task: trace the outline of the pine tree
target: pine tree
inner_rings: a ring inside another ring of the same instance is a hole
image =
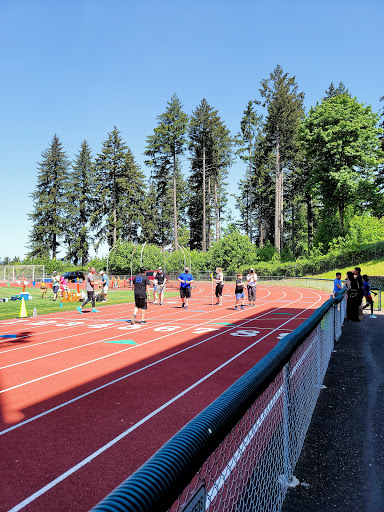
[[[329,87],[325,92],[326,96],[322,100],[326,100],[339,95],[341,94],[345,94],[350,95],[343,82],[340,82],[337,88],[336,89],[332,81]]]
[[[73,164],[73,170],[71,174],[71,189],[69,192],[69,198],[67,222],[67,228],[65,232],[65,237],[68,249],[66,257],[76,265],[80,262],[84,267],[89,259],[90,235],[89,219],[95,199],[93,192],[94,188],[94,171],[91,150],[85,139],[81,145],[79,153],[75,157]]]
[[[262,117],[257,115],[254,105],[260,103],[256,101],[249,101],[243,117],[241,121],[241,130],[236,139],[236,144],[240,147],[236,152],[247,165],[245,181],[244,179],[239,185],[241,193],[238,203],[241,208],[241,214],[243,218],[243,224],[246,232],[251,242],[253,241],[253,208],[254,194],[251,186],[252,176],[252,167],[253,151],[257,135],[260,128]]]
[[[175,249],[178,245],[178,203],[177,201],[179,185],[178,180],[179,170],[177,164],[177,159],[183,154],[186,143],[186,136],[188,125],[188,116],[183,112],[181,103],[176,94],[174,94],[168,103],[166,111],[158,117],[158,126],[154,129],[154,133],[147,138],[147,146],[145,154],[151,158],[146,162],[154,171],[152,175],[156,189],[161,190],[162,194],[158,196],[160,210],[165,210],[164,200],[169,201],[169,197],[168,190],[172,182],[172,199],[171,203],[173,208],[173,225]]]
[[[278,251],[281,252],[283,237],[283,203],[284,199],[283,188],[283,167],[295,158],[294,154],[298,151],[297,136],[299,122],[304,114],[303,106],[304,94],[298,92],[298,87],[294,77],[288,77],[288,74],[283,72],[283,69],[278,65],[270,75],[269,79],[262,79],[261,84],[260,92],[264,100],[263,106],[267,108],[267,114],[265,128],[269,147],[275,155],[275,245]]]
[[[94,194],[98,201],[97,206],[92,214],[91,225],[96,231],[96,247],[105,240],[112,249],[119,238],[128,241],[135,241],[139,240],[144,211],[144,199],[146,191],[145,177],[136,163],[130,150],[121,138],[119,130],[115,126],[112,132],[108,134],[108,139],[103,143],[102,152],[97,155],[95,162],[95,173],[96,185]]]
[[[203,99],[192,115],[189,132],[190,141],[189,146],[192,156],[191,162],[192,166],[189,180],[190,192],[190,202],[188,212],[190,220],[190,247],[206,251],[211,235],[211,228],[212,224],[211,213],[213,213],[215,225],[216,240],[220,239],[220,229],[221,217],[227,200],[226,185],[225,180],[227,176],[229,167],[232,163],[232,150],[233,142],[229,132],[215,110]]]
[[[29,216],[33,223],[32,230],[29,237],[29,256],[34,257],[49,257],[56,258],[66,227],[66,221],[68,206],[68,200],[67,193],[69,189],[68,179],[69,173],[68,174],[70,164],[57,135],[55,134],[48,149],[42,153],[42,162],[38,164],[38,174],[36,190],[31,195],[33,200],[34,210]]]

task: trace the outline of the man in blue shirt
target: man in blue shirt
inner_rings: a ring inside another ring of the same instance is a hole
[[[342,287],[341,277],[341,273],[339,272],[336,273],[336,277],[334,280],[334,285],[333,292],[334,296],[339,292],[342,290],[343,286]]]
[[[189,299],[191,296],[191,284],[194,280],[192,275],[189,272],[189,267],[185,267],[184,272],[179,275],[178,279],[180,283],[180,294],[182,302],[182,307],[186,309],[188,309],[188,303]]]
[[[102,276],[101,289],[103,297],[103,302],[106,302],[107,300],[107,294],[109,286],[109,279],[108,277],[102,269],[99,273]]]

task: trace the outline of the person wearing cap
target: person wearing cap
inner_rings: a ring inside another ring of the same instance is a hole
[[[255,306],[256,295],[257,281],[257,275],[253,268],[250,268],[249,274],[247,276],[247,284],[248,298],[249,306]]]
[[[178,279],[180,283],[180,294],[182,302],[182,308],[188,309],[188,305],[189,299],[191,296],[191,284],[194,280],[192,275],[191,275],[189,271],[189,267],[185,267],[184,272],[179,275]]]
[[[154,277],[155,284],[157,293],[158,293],[159,305],[162,305],[166,281],[166,276],[164,272],[163,271],[161,266],[159,266],[157,271]],[[154,289],[154,300],[156,299],[155,296],[155,286]]]
[[[107,294],[109,286],[109,279],[107,275],[105,274],[104,270],[102,270],[99,272],[102,277],[102,280],[100,286],[101,286],[101,290],[103,297],[103,302],[106,302],[107,300]]]

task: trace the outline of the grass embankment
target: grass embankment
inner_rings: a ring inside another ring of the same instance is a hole
[[[362,274],[366,274],[369,276],[384,276],[384,261],[380,260],[374,260],[363,263],[358,264],[362,271]],[[346,267],[330,271],[314,276],[306,276],[309,277],[313,277],[330,279],[334,279],[336,271],[341,272],[344,279],[347,271],[353,270],[356,265]]]
[[[32,317],[34,308],[36,307],[37,315],[55,313],[59,314],[64,311],[73,310],[80,305],[80,302],[61,302],[60,298],[53,302],[53,292],[49,289],[47,298],[41,298],[41,292],[39,288],[33,289],[29,288],[25,291],[34,297],[32,300],[25,301],[27,315]],[[103,307],[118,304],[122,304],[134,301],[133,291],[130,289],[113,289],[108,291],[108,302],[96,302],[96,308],[100,309]],[[0,320],[19,317],[21,302],[20,300],[10,301],[6,302],[0,302]],[[9,298],[22,293],[22,288],[16,288],[0,287],[0,297]],[[165,291],[165,297],[170,297],[178,295],[177,291]],[[91,303],[88,303],[85,308],[91,308]]]

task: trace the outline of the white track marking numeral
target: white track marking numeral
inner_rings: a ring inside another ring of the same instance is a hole
[[[281,339],[288,335],[289,334],[291,333],[280,333],[277,338],[277,339]]]
[[[120,330],[133,330],[140,329],[142,326],[139,324],[133,324],[135,325],[130,325],[118,327],[117,329]]]
[[[229,334],[233,335],[232,336],[251,337],[253,337],[257,335],[261,331],[246,329],[243,329],[235,331]]]
[[[87,326],[87,327],[95,329],[104,328],[109,327],[115,325],[111,323],[107,323],[105,324],[92,324]]]
[[[170,325],[166,326],[163,326],[155,328],[154,327],[154,331],[163,332],[170,332],[174,331],[181,328],[179,327],[181,326],[177,326]]]

